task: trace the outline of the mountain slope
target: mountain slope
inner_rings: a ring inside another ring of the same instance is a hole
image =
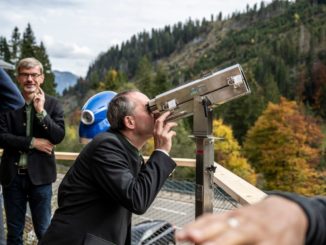
[[[78,76],[70,72],[65,71],[65,72],[54,70],[55,80],[56,85],[57,83],[56,92],[61,95],[62,95],[64,89],[68,89],[69,87],[73,87],[76,83],[78,79]]]

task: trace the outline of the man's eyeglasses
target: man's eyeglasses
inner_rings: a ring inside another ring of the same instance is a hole
[[[36,79],[38,77],[42,75],[43,74],[34,73],[28,74],[30,73],[19,73],[19,76],[25,78],[25,79],[29,77],[30,75],[32,79]]]

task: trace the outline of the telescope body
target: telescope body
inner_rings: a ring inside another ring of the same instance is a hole
[[[193,81],[161,94],[150,100],[148,106],[149,111],[156,113],[163,113],[168,110],[172,112],[168,119],[169,121],[173,121],[193,115],[194,111],[194,103],[193,101],[196,96],[208,102],[207,106],[210,109],[229,101],[250,93],[250,89],[240,64],[236,64],[227,68],[207,75],[197,80]]]

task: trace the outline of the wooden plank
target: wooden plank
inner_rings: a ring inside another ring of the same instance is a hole
[[[230,171],[226,169],[222,166],[216,163],[214,164],[217,168],[214,174],[214,182],[220,187],[234,199],[242,205],[251,204],[255,203],[261,200],[267,196],[266,194],[257,188],[238,176],[234,174]],[[56,150],[55,155],[57,160],[68,160],[72,161],[76,159],[79,153],[67,152],[57,152]],[[177,166],[188,167],[196,167],[196,159],[177,158],[173,158],[177,165]],[[147,161],[149,157],[148,156],[144,156],[145,161]],[[0,149],[0,157],[2,154],[3,149]]]
[[[214,176],[214,182],[220,187],[234,199],[242,205],[251,204],[258,202],[263,199],[268,195],[265,193],[246,181],[225,168],[219,164],[215,163],[216,169]]]
[[[179,158],[173,158],[173,159],[177,164],[177,166],[188,167],[194,167],[196,166],[196,162],[195,159]],[[144,160],[147,161],[149,157],[148,156],[144,156]]]
[[[73,161],[78,157],[79,153],[67,152],[57,152],[56,150],[55,154],[56,160],[69,160]]]

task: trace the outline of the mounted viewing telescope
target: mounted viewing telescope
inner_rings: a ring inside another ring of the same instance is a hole
[[[193,101],[195,97],[199,97],[206,104],[205,107],[210,110],[215,107],[231,100],[250,93],[250,89],[248,85],[242,69],[240,65],[237,64],[222,70],[208,74],[204,77],[158,95],[148,103],[148,108],[150,112],[157,112],[161,114],[166,111],[173,111],[167,120],[173,121],[190,116],[194,114],[194,103]]]
[[[153,113],[157,113],[161,114],[167,111],[172,111],[167,120],[173,121],[193,115],[193,133],[196,145],[196,177],[195,200],[195,216],[197,217],[207,212],[213,213],[214,187],[214,174],[216,168],[214,164],[214,138],[212,134],[213,117],[212,113],[212,109],[219,105],[250,93],[250,89],[247,82],[240,64],[236,64],[227,68],[207,75],[199,79],[186,84],[161,94],[148,102],[148,110]]]
[[[196,217],[204,213],[213,211],[213,205],[212,201],[214,198],[213,188],[215,167],[214,162],[214,138],[212,134],[213,117],[212,112],[213,108],[232,100],[250,93],[250,89],[240,65],[236,64],[222,70],[208,74],[200,79],[193,81],[161,94],[150,100],[147,105],[149,112],[161,114],[167,111],[172,111],[167,120],[174,121],[193,115],[193,134],[196,145],[196,175],[195,204],[195,213]],[[106,131],[110,126],[106,116],[108,108],[108,103],[114,97],[116,93],[112,91],[104,91],[91,97],[82,108],[81,119],[79,130],[80,141],[87,144],[94,136],[100,132]]]

